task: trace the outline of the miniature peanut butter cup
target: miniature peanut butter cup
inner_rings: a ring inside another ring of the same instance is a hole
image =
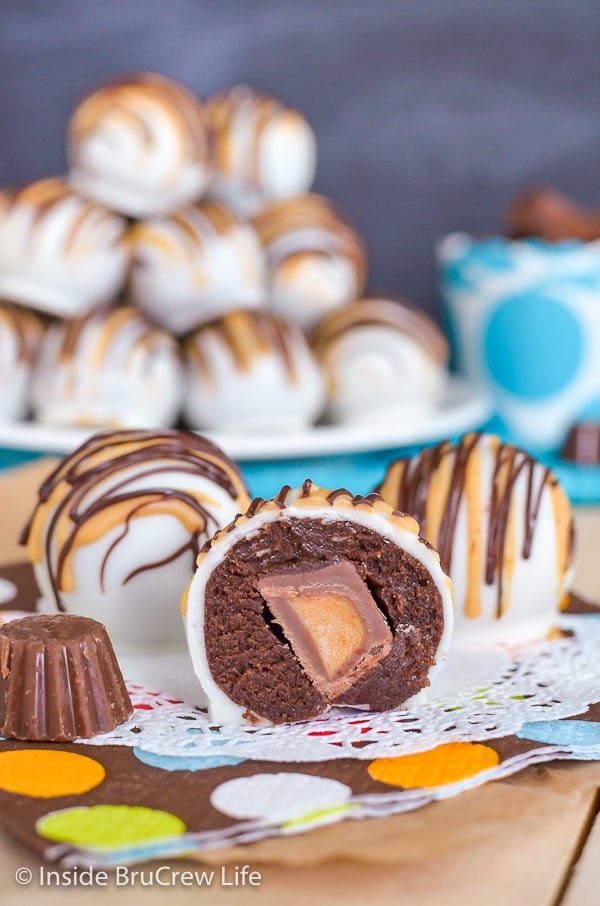
[[[595,421],[577,423],[571,427],[560,453],[561,458],[566,461],[582,465],[600,465],[600,421]]]
[[[209,701],[210,718],[225,723],[282,723],[306,720],[339,706],[381,711],[398,707],[427,687],[446,656],[452,629],[452,590],[437,553],[419,535],[416,520],[393,509],[378,496],[354,497],[346,490],[327,491],[307,481],[299,489],[284,488],[273,500],[255,500],[246,513],[212,537],[198,557],[198,568],[184,601],[188,642],[194,668]]]
[[[78,738],[88,738],[111,730],[130,716],[133,710],[118,663],[106,630],[102,624],[92,619],[73,615],[59,614],[55,615],[32,615],[0,626],[0,734],[10,738],[34,741],[68,741]]]

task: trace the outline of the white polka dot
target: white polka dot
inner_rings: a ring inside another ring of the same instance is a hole
[[[262,819],[267,822],[277,824],[296,820],[314,813],[345,805],[353,794],[348,786],[336,780],[299,773],[279,773],[275,774],[261,774],[233,779],[218,786],[211,795],[211,803],[216,809],[230,816],[240,819]]]
[[[17,596],[17,586],[12,582],[3,578],[0,578],[0,604],[4,604],[9,602]]]

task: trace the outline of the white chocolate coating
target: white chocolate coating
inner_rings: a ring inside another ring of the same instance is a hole
[[[298,325],[282,321],[268,313],[241,310],[201,327],[187,338],[184,346],[187,376],[187,391],[184,410],[187,423],[192,427],[222,431],[291,431],[304,428],[315,421],[322,412],[325,401],[324,380],[320,369],[304,335]]]
[[[203,542],[249,503],[245,485],[235,465],[219,449],[202,438],[179,431],[99,433],[67,458],[40,489],[40,500],[33,515],[26,542],[40,590],[46,601],[66,611],[99,619],[107,628],[113,642],[121,651],[185,647],[184,634],[178,609],[180,597],[193,572],[194,560]]]
[[[205,597],[207,584],[213,572],[239,541],[258,532],[265,524],[282,519],[317,519],[327,522],[343,519],[373,530],[400,547],[426,567],[441,595],[444,626],[433,665],[426,676],[431,683],[443,665],[451,642],[453,625],[452,584],[441,568],[438,554],[419,537],[417,524],[409,517],[395,512],[381,500],[356,502],[349,494],[338,496],[332,504],[329,491],[310,484],[308,495],[305,488],[290,489],[283,500],[281,496],[271,501],[263,501],[252,515],[243,515],[212,538],[210,543],[199,555],[196,573],[182,600],[188,645],[194,669],[204,692],[208,698],[210,719],[221,724],[242,724],[247,721],[243,714],[252,708],[251,702],[242,704],[232,701],[223,691],[210,671],[206,651],[205,628]],[[252,723],[269,724],[267,720],[253,718]]]
[[[0,192],[0,295],[60,317],[71,318],[81,316],[116,296],[124,284],[129,258],[125,237],[126,223],[124,219],[93,203],[84,200],[69,187],[64,180],[53,178],[33,183],[21,190]]]
[[[0,302],[0,423],[23,420],[27,415],[29,407],[29,394],[31,374],[43,335],[43,325],[34,313],[9,303]]]
[[[569,502],[555,477],[543,465],[516,448],[506,445],[493,435],[466,435],[457,447],[446,442],[410,460],[398,460],[391,465],[379,491],[387,502],[417,517],[423,535],[438,551],[455,587],[455,642],[470,645],[542,638],[555,626],[557,610],[570,589],[572,578],[572,520]]]
[[[50,425],[123,428],[128,427],[167,427],[175,423],[180,411],[183,394],[183,371],[176,344],[168,334],[151,324],[144,315],[132,307],[100,309],[80,320],[59,323],[50,327],[44,339],[34,373],[32,388],[32,405],[36,420]]]
[[[436,407],[445,383],[448,349],[445,339],[434,323],[424,314],[398,300],[372,298],[355,302],[330,316],[318,325],[314,337],[318,356],[326,374],[328,390],[328,418],[335,423],[376,424],[399,418],[416,422],[426,417]]]
[[[341,217],[327,198],[312,194],[273,204],[261,212],[254,220],[265,252],[267,267],[269,307],[282,317],[296,321],[307,331],[325,316],[357,298],[364,288],[366,261],[362,242],[358,235]]]
[[[106,85],[84,98],[74,112],[69,125],[68,148],[71,181],[82,194],[129,217],[150,217],[163,215],[200,197],[208,184],[210,173],[210,149],[204,111],[194,96],[180,84],[153,73],[141,73],[123,81]]]
[[[213,195],[246,215],[252,215],[268,202],[305,193],[311,188],[315,176],[317,152],[315,136],[306,119],[297,111],[286,107],[277,100],[239,84],[210,99],[206,106],[214,140],[214,173],[210,191]]]
[[[154,320],[175,334],[181,334],[237,308],[256,308],[262,304],[265,292],[264,261],[259,242],[252,227],[221,205],[209,201],[184,208],[167,217],[136,224],[130,232],[133,260],[130,288],[132,300]]]

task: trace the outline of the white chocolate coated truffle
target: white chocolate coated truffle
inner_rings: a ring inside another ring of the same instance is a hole
[[[132,228],[130,236],[133,259],[130,287],[131,299],[156,322],[176,334],[181,334],[236,308],[256,308],[262,304],[264,297],[264,261],[261,248],[253,228],[222,205],[204,201],[201,205],[186,207],[166,217],[137,224]]]
[[[209,139],[203,109],[194,96],[180,84],[153,73],[140,73],[122,81],[108,84],[85,97],[73,113],[68,129],[68,151],[71,181],[83,195],[130,217],[149,217],[165,214],[200,197],[207,186],[210,172]]]
[[[187,338],[184,346],[187,372],[186,420],[192,427],[222,431],[298,430],[314,422],[322,412],[325,400],[324,382],[320,369],[301,329],[291,322],[285,322],[266,312],[240,310],[201,327]]]
[[[180,411],[183,393],[183,371],[175,341],[169,335],[149,322],[144,315],[132,307],[100,309],[81,319],[58,323],[50,327],[44,339],[34,373],[32,388],[32,402],[35,418],[42,423],[59,426],[108,427],[167,427],[175,423]]]
[[[277,100],[245,86],[234,86],[207,101],[207,112],[211,126],[214,144],[214,173],[210,192],[244,214],[252,215],[268,202],[305,193],[311,188],[315,176],[317,152],[315,134],[302,114],[285,106]]]
[[[311,194],[272,204],[258,215],[254,221],[266,255],[269,307],[277,314],[295,321],[307,330],[328,314],[357,298],[363,291],[366,272],[366,260],[363,244],[357,233],[346,223],[327,198]]]
[[[328,390],[328,418],[335,423],[381,423],[390,419],[408,419],[416,422],[426,417],[437,404],[445,384],[448,349],[446,341],[438,328],[425,314],[398,300],[373,298],[357,301],[335,312],[319,324],[314,333],[314,342],[318,357],[326,374]]]
[[[569,501],[553,473],[519,448],[501,442],[497,436],[469,434],[456,445],[445,442],[412,458],[393,462],[379,490],[388,503],[416,517],[422,534],[440,552],[441,562],[453,580],[455,592],[455,641],[469,644],[542,638],[553,628],[559,606],[569,591],[572,578],[573,529]]]
[[[290,568],[296,573],[346,558],[361,570],[360,580],[368,587],[378,587],[378,607],[387,611],[386,619],[395,638],[388,656],[393,661],[401,649],[403,660],[381,663],[382,671],[351,688],[337,703],[365,710],[398,707],[424,690],[443,666],[453,633],[452,585],[441,567],[439,556],[419,535],[414,519],[396,511],[377,496],[354,497],[346,490],[329,491],[306,481],[299,489],[286,487],[272,500],[254,499],[248,510],[212,538],[199,554],[197,571],[182,600],[189,649],[196,675],[208,699],[211,720],[230,724],[283,722],[315,716],[301,712],[292,699],[298,690],[296,655],[284,641],[279,649],[257,590],[257,582]],[[429,603],[408,599],[415,584],[428,588]],[[238,595],[238,606],[232,606],[222,592]],[[233,566],[229,573],[217,575],[228,562]],[[254,551],[239,549],[248,541],[256,547]],[[337,550],[334,559],[322,543]],[[246,642],[240,663],[240,637]],[[397,573],[389,568],[391,563],[401,566]],[[327,710],[327,704],[322,702],[316,710]],[[353,540],[362,533],[362,544]],[[287,661],[284,675],[278,670]],[[319,610],[327,605],[321,597]],[[257,688],[263,701],[257,701]],[[306,694],[311,690],[302,682]],[[279,532],[279,542],[272,539]]]
[[[198,435],[177,431],[126,431],[98,433],[61,462],[39,489],[39,500],[23,538],[41,593],[48,604],[65,611],[97,619],[105,625],[114,644],[122,650],[184,647],[184,633],[179,612],[180,598],[193,573],[195,559],[201,546],[218,528],[228,523],[248,502],[247,490],[236,466],[219,448]]]
[[[33,183],[22,189],[0,192],[0,295],[60,317],[71,318],[80,316],[116,296],[124,284],[129,259],[125,236],[126,223],[124,219],[93,203],[84,200],[61,179],[53,178]]]
[[[29,407],[29,393],[31,374],[39,349],[43,334],[43,325],[34,313],[9,303],[0,302],[0,422],[22,421],[27,415]]]

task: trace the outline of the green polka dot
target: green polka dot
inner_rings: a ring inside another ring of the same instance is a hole
[[[103,850],[110,850],[172,837],[185,833],[187,827],[180,818],[168,812],[141,806],[111,805],[98,805],[87,807],[76,807],[50,813],[37,821],[36,830],[42,837],[57,842],[69,843],[90,849]]]

